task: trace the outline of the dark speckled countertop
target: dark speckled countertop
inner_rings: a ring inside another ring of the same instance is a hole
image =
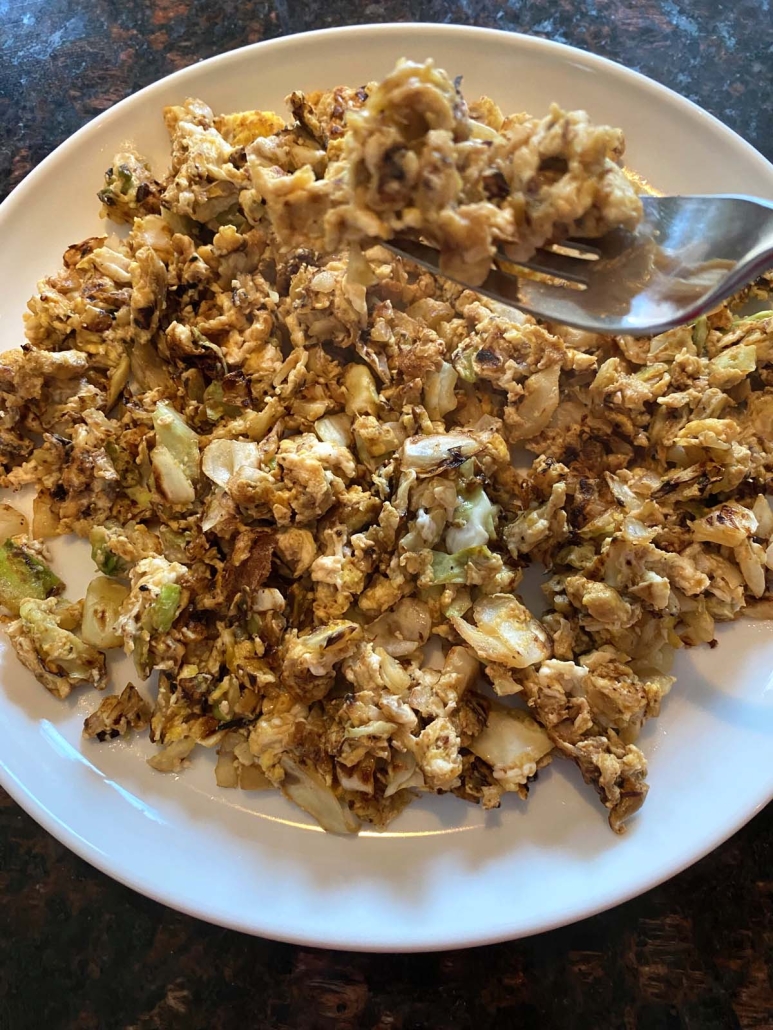
[[[730,841],[673,881],[609,913],[528,941],[431,956],[361,956],[280,945],[211,927],[136,895],[86,865],[53,840],[0,791],[0,1030],[265,1030],[427,1030],[604,1028],[608,1030],[773,1030],[773,809],[771,805]],[[121,98],[171,71],[225,50],[282,34],[357,22],[422,20],[474,24],[534,34],[574,44],[640,70],[700,103],[773,159],[773,16],[769,0],[594,0],[446,0],[362,2],[351,0],[259,0],[0,0],[0,198],[71,132]]]

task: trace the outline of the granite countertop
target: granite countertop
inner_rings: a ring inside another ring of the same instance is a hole
[[[194,1030],[283,1030],[411,1030],[487,1028],[597,1028],[636,1030],[773,1029],[773,806],[769,807],[725,845],[674,880],[606,914],[529,940],[479,949],[424,956],[373,956],[328,952],[268,942],[212,927],[171,911],[109,880],[64,849],[0,792],[0,1030]],[[176,69],[234,47],[292,32],[355,22],[423,20],[475,24],[534,34],[577,45],[638,69],[700,103],[773,159],[771,9],[769,0],[552,0],[422,0],[355,3],[351,0],[253,0],[130,0],[0,0],[0,198],[77,127],[135,90]]]

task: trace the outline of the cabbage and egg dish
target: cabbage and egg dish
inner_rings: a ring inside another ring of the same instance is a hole
[[[767,499],[773,462],[773,314],[739,315],[740,298],[692,324],[649,339],[599,336],[536,320],[398,258],[378,243],[400,233],[431,241],[447,274],[480,284],[500,243],[524,260],[543,242],[637,224],[641,203],[621,168],[622,134],[554,105],[544,117],[504,114],[487,97],[472,101],[435,65],[401,62],[382,83],[289,96],[290,120],[259,110],[217,116],[199,99],[165,109],[172,163],[161,179],[133,152],[117,154],[99,194],[105,218],[125,228],[68,247],[61,270],[43,281],[29,303],[24,347],[0,355],[0,484],[13,490],[32,483],[37,490],[31,523],[6,503],[0,516],[0,594],[8,636],[19,659],[54,696],[110,688],[85,721],[84,734],[99,741],[147,730],[158,749],[148,761],[159,772],[178,772],[202,746],[217,751],[216,782],[227,789],[278,788],[332,832],[355,832],[364,820],[382,828],[421,792],[447,793],[495,809],[509,791],[524,799],[540,768],[562,757],[576,764],[619,832],[647,795],[646,760],[635,740],[673,685],[671,664],[677,649],[713,642],[716,621],[772,617],[773,515]],[[89,539],[95,569],[84,598],[72,600],[47,559],[46,540],[65,533]],[[105,654],[117,647],[133,655],[137,684],[109,688]],[[533,563],[545,571],[543,607],[529,611],[518,594],[524,569]],[[513,449],[529,451],[528,468],[513,465]]]

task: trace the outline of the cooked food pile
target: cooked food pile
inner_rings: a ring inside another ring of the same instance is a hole
[[[217,750],[217,784],[246,790],[275,786],[332,832],[355,832],[364,820],[382,828],[421,792],[447,792],[494,809],[507,791],[524,798],[538,771],[556,758],[569,758],[599,795],[617,832],[646,796],[646,761],[635,740],[672,685],[671,662],[677,649],[714,641],[716,621],[772,616],[773,514],[767,499],[773,465],[773,312],[742,318],[733,305],[654,339],[605,338],[537,322],[399,260],[371,240],[409,229],[441,246],[448,267],[479,278],[499,240],[527,251],[547,239],[635,222],[639,206],[616,162],[623,146],[617,130],[593,127],[583,113],[504,117],[486,97],[470,105],[437,68],[402,63],[382,84],[290,97],[291,124],[266,111],[216,116],[198,99],[164,111],[172,148],[171,169],[162,180],[133,152],[117,155],[99,195],[106,216],[127,230],[73,244],[30,302],[23,348],[0,355],[0,484],[37,486],[31,525],[7,504],[0,513],[0,601],[11,615],[6,630],[20,660],[55,697],[107,685],[106,652],[120,647],[133,656],[138,683],[158,672],[158,688],[112,690],[85,721],[85,736],[105,740],[150,728],[154,769],[178,772],[198,746]],[[65,600],[65,586],[48,565],[45,540],[63,533],[88,538],[96,571],[83,600]],[[547,571],[545,611],[528,611],[517,594],[524,568],[532,562]],[[532,452],[521,471],[513,462],[514,448]]]

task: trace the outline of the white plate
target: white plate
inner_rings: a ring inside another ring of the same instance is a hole
[[[217,791],[206,754],[180,777],[164,777],[146,767],[147,741],[101,745],[80,740],[82,720],[95,697],[59,704],[20,668],[3,641],[0,669],[0,777],[7,790],[39,823],[87,861],[146,895],[212,922],[270,937],[323,946],[369,950],[427,950],[491,942],[542,931],[608,908],[668,878],[726,839],[773,796],[773,633],[765,624],[743,622],[721,631],[719,648],[679,657],[678,682],[661,718],[647,725],[642,741],[651,766],[651,796],[623,839],[608,830],[603,809],[569,763],[556,762],[542,775],[526,805],[509,796],[499,812],[487,814],[452,797],[427,799],[411,807],[389,832],[343,839],[325,835],[279,796]],[[22,311],[38,277],[57,269],[64,246],[101,230],[94,194],[115,151],[130,139],[162,169],[168,155],[160,108],[195,94],[220,111],[281,106],[290,89],[364,83],[387,72],[397,57],[434,58],[452,74],[464,73],[467,96],[489,93],[507,110],[543,111],[552,99],[626,129],[629,164],[666,192],[743,192],[773,198],[773,166],[715,119],[659,85],[602,59],[542,40],[477,29],[418,25],[391,25],[326,31],[251,46],[181,71],[117,105],[76,134],[30,174],[0,209],[0,348],[20,344]],[[58,544],[58,567],[76,597],[92,565],[81,547]]]

